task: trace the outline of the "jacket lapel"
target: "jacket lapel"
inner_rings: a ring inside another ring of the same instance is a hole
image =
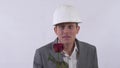
[[[84,49],[82,45],[84,45],[77,40],[76,41],[77,47],[78,47],[77,60],[77,68],[84,68],[85,62],[84,61],[85,57],[83,56],[85,56],[84,51]]]
[[[60,52],[59,59],[58,58],[58,53],[55,52],[53,46],[56,42],[57,44],[57,40],[56,38],[54,42],[53,40],[53,42],[50,46],[51,49],[49,51],[50,55],[54,57],[55,59],[55,60],[59,61],[63,61],[63,56]]]
[[[81,42],[76,39],[77,49],[78,47],[77,58],[77,68],[84,68],[85,66],[85,60],[84,62],[85,58],[85,54],[84,51],[85,51],[82,43],[79,43]],[[57,44],[57,38],[50,46],[50,50],[49,51],[50,55],[52,55],[55,59],[55,60],[59,61],[57,60],[61,61],[65,61],[63,59],[64,55],[62,54],[61,53],[59,58],[61,59],[58,59],[58,53],[55,52],[53,46],[56,42]]]

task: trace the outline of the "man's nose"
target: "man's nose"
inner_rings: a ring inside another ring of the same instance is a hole
[[[69,32],[69,28],[67,27],[65,27],[63,31],[65,32],[63,33],[68,33]]]

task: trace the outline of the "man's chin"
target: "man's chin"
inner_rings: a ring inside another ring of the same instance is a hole
[[[66,44],[67,42],[67,44],[72,42],[70,38],[66,38],[62,39],[61,43]]]
[[[71,42],[67,40],[68,41],[63,41],[63,44],[67,44],[71,43]]]

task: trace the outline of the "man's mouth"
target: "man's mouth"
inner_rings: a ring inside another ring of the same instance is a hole
[[[64,36],[61,38],[72,38],[69,36]]]

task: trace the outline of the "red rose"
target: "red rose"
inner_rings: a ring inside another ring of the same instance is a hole
[[[64,47],[62,43],[57,43],[53,45],[54,51],[58,53],[62,51],[63,51]]]

